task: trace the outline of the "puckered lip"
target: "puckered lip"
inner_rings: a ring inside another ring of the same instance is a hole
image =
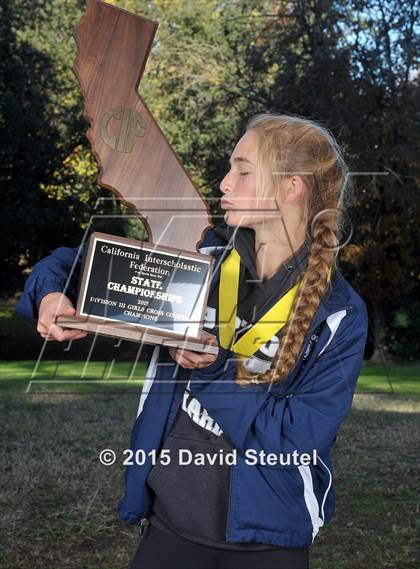
[[[233,207],[233,204],[225,200],[221,200],[220,204],[223,209],[228,209]]]

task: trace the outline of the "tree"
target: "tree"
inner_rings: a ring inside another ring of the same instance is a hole
[[[419,72],[415,58],[419,45],[418,24],[420,7],[413,1],[408,2],[380,0],[349,1],[341,0],[303,0],[290,3],[276,3],[276,9],[265,18],[265,26],[254,42],[249,43],[242,64],[246,69],[254,87],[245,106],[250,111],[287,112],[315,119],[331,130],[342,146],[352,172],[353,193],[348,202],[348,216],[354,228],[351,244],[343,249],[343,271],[368,304],[374,351],[387,342],[400,302],[401,291],[414,301],[419,279],[418,259],[419,243],[418,157],[420,130],[415,128],[419,121]],[[405,356],[418,353],[418,340],[408,334]],[[407,319],[415,324],[415,305],[411,302],[412,310]],[[265,82],[256,82],[255,77],[265,77]],[[244,80],[240,72],[238,81]]]

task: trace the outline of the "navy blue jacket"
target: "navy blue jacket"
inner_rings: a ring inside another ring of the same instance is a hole
[[[145,464],[127,466],[125,478],[125,493],[118,506],[119,517],[134,525],[149,514],[153,497],[146,480],[152,466],[152,451],[159,451],[172,427],[187,383],[190,379],[190,389],[230,440],[237,451],[237,459],[231,470],[226,540],[232,542],[252,541],[287,547],[303,547],[311,545],[322,526],[329,522],[334,513],[335,495],[332,476],[331,453],[339,427],[349,413],[362,363],[367,334],[367,313],[365,303],[338,271],[333,274],[330,291],[322,300],[310,326],[303,348],[296,364],[285,380],[278,384],[241,387],[234,382],[236,367],[235,353],[220,347],[217,359],[207,367],[192,371],[181,368],[168,355],[166,348],[155,348],[149,365],[131,438],[131,448],[134,453],[140,449],[148,456]],[[75,277],[81,261],[77,259],[78,249],[60,248],[34,266],[16,310],[25,320],[36,321],[39,301],[48,292],[64,290],[71,299],[75,291]],[[232,247],[216,231],[209,229],[206,234],[200,251],[215,256],[215,268],[211,286],[216,287],[220,274],[220,264]],[[265,458],[269,452],[278,455],[294,452],[312,454],[315,449],[317,461],[308,465],[267,465]],[[249,464],[249,448],[257,459],[257,464]]]

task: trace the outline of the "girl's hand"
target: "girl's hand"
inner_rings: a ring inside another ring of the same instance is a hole
[[[203,353],[172,347],[168,349],[171,356],[181,367],[189,369],[197,369],[206,367],[216,360],[218,354]],[[202,331],[200,339],[210,340],[210,343],[216,345],[217,341],[214,336],[206,332]]]
[[[71,340],[75,340],[83,338],[87,335],[86,331],[75,329],[65,329],[55,323],[56,316],[73,316],[75,313],[75,309],[69,299],[63,294],[59,292],[54,292],[46,295],[42,300],[39,307],[39,316],[37,326],[37,330],[42,337],[47,340],[56,340],[60,342]]]

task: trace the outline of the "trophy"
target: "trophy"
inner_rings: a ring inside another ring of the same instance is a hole
[[[60,316],[57,321],[60,325],[125,339],[213,353],[218,352],[211,340],[202,338],[201,326],[207,301],[214,258],[196,252],[205,229],[212,224],[208,207],[145,104],[138,94],[138,88],[158,24],[99,0],[88,0],[86,11],[74,31],[77,53],[74,69],[80,85],[84,101],[84,116],[90,124],[87,134],[91,147],[100,167],[99,184],[110,190],[135,211],[147,228],[149,241],[140,241],[97,232],[92,233],[83,263],[75,317]]]

